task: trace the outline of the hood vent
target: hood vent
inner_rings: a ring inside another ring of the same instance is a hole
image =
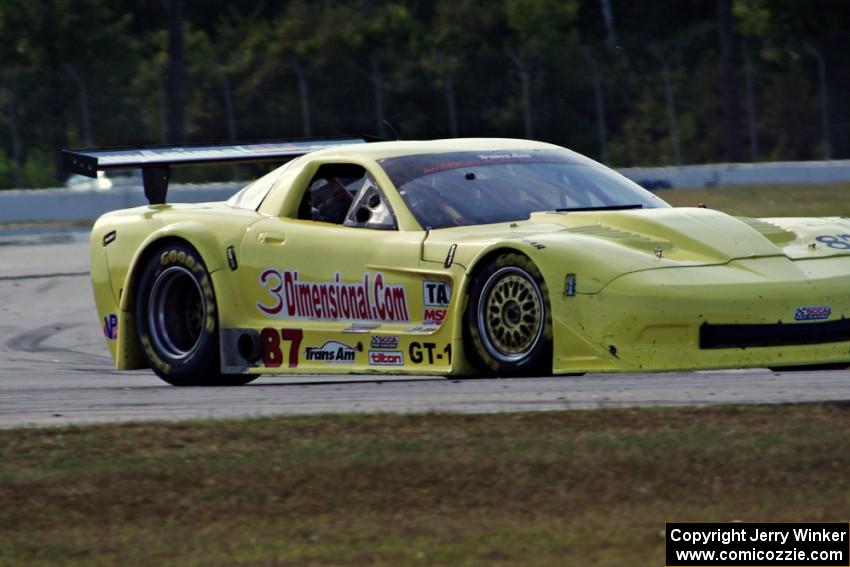
[[[625,231],[597,224],[568,228],[565,232],[615,240],[624,245],[649,251],[657,251],[657,249],[667,250],[672,248],[672,243],[666,240],[654,239],[635,233]]]
[[[758,232],[763,236],[773,243],[779,245],[788,243],[796,239],[796,234],[777,225],[757,218],[741,217],[735,217],[740,221],[746,224]]]

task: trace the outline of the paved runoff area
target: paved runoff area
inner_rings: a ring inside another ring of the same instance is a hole
[[[129,421],[362,412],[488,412],[587,409],[604,407],[782,403],[849,400],[850,396],[850,371],[773,372],[766,369],[677,373],[591,374],[579,377],[462,380],[425,377],[324,376],[262,377],[250,385],[234,388],[174,388],[163,383],[150,371],[117,372],[113,369],[96,314],[88,274],[87,233],[79,228],[0,229],[0,427]]]

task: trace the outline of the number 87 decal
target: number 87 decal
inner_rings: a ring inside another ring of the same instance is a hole
[[[264,328],[261,332],[261,341],[263,349],[262,359],[265,367],[280,367],[283,362],[283,353],[280,346],[281,341],[286,342],[290,342],[288,357],[288,367],[293,368],[297,367],[299,350],[303,337],[303,331],[300,329],[281,329],[279,333],[275,328]]]

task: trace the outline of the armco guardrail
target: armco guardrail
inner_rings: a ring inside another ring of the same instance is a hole
[[[0,223],[24,221],[82,221],[95,219],[108,211],[148,204],[142,188],[123,187],[118,189],[80,191],[64,188],[33,190],[14,190],[0,191]],[[246,184],[232,183],[177,184],[169,187],[168,198],[169,203],[195,203],[225,200]]]
[[[632,180],[653,188],[708,188],[716,186],[767,184],[804,184],[850,182],[850,160],[835,161],[779,162],[748,164],[734,163],[684,166],[678,167],[626,168],[617,170]],[[103,190],[80,191],[67,189],[21,190],[0,191],[0,223],[22,221],[68,221],[91,220],[110,210],[146,205],[146,201],[141,187]],[[205,202],[226,200],[245,183],[177,184],[169,188],[168,202]]]
[[[809,184],[846,182],[850,181],[850,160],[836,160],[832,161],[784,162],[757,163],[753,164],[736,163],[697,165],[675,167],[623,168],[618,171],[627,177],[646,186],[657,188],[667,187],[676,188],[708,188],[716,186],[752,185],[765,184]]]

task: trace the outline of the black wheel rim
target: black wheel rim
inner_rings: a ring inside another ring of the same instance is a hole
[[[158,352],[176,360],[184,359],[191,355],[199,346],[206,314],[206,306],[200,285],[187,268],[180,266],[172,266],[162,271],[157,277],[152,286],[149,298],[147,313],[149,329],[152,341]]]

